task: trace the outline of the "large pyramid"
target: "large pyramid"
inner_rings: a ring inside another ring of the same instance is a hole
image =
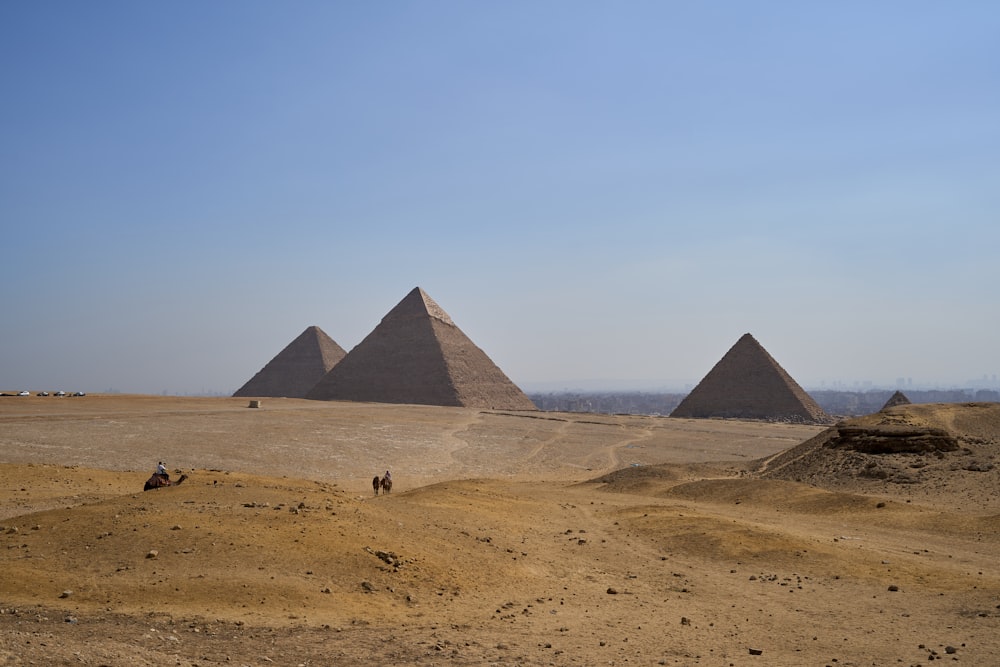
[[[310,326],[289,344],[243,386],[232,395],[236,397],[277,397],[304,398],[309,390],[333,367],[346,355],[346,351],[317,326]]]
[[[807,394],[748,332],[740,338],[737,342],[680,404],[672,413],[670,417],[757,419],[817,423],[829,423],[830,419],[813,399]]]
[[[534,404],[454,323],[445,311],[420,288],[416,287],[387,314],[375,329],[309,391],[306,397],[312,399],[456,406],[497,409],[536,410]]]

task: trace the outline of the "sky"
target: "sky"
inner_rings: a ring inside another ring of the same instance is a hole
[[[41,0],[0,3],[0,389],[148,393],[231,393],[309,326],[317,325],[349,351],[411,290],[419,285],[525,391],[585,388],[675,389],[696,384],[747,331],[806,389],[870,382],[877,386],[962,386],[1000,375],[1000,4],[990,1],[707,2],[554,0],[375,2],[220,0],[163,2]]]

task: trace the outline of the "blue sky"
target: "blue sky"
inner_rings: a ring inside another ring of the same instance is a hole
[[[952,385],[1000,373],[1000,261],[1000,6],[992,2],[311,2],[60,2],[0,3],[0,251],[3,340],[0,350],[0,389],[73,389],[160,393],[229,392],[239,387],[307,326],[317,325],[349,350],[413,287],[421,285],[514,381],[526,388],[594,386],[675,387],[697,382],[743,333],[750,332],[806,388],[858,381]]]

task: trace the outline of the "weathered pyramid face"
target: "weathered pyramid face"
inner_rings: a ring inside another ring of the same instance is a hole
[[[536,410],[534,404],[454,323],[445,311],[418,286],[389,312],[372,332],[308,392],[307,398],[322,400],[339,400],[471,407],[497,409]]]
[[[310,326],[290,343],[250,380],[232,395],[236,397],[275,397],[304,398],[310,389],[335,365],[346,356],[346,351],[317,326]]]
[[[741,337],[737,342],[672,413],[670,417],[759,419],[764,420],[826,423],[830,420],[815,401],[797,384],[749,333]]]
[[[899,405],[907,405],[912,403],[901,391],[897,390],[888,400],[880,410],[884,410]]]

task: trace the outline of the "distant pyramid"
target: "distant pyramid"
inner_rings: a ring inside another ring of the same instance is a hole
[[[306,397],[310,399],[474,407],[496,409],[535,410],[534,404],[454,323],[445,311],[417,286],[387,314],[375,329],[309,391]]]
[[[813,399],[807,394],[748,332],[737,342],[669,416],[695,418],[735,418],[827,423],[830,419]]]
[[[880,411],[883,411],[894,406],[911,404],[911,402],[903,392],[897,390],[882,407]]]
[[[317,326],[310,326],[273,358],[269,363],[232,395],[236,397],[277,397],[304,398],[308,391],[335,365],[346,356],[346,351]]]

